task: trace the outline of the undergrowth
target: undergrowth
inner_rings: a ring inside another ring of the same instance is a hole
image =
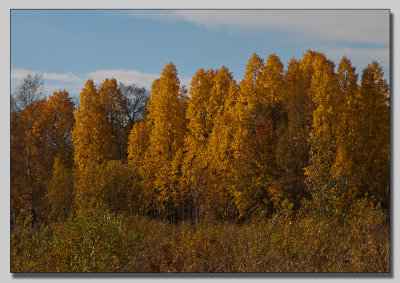
[[[378,206],[374,206],[366,200],[359,200],[351,206],[349,213],[344,216],[336,210],[322,215],[304,207],[295,213],[290,203],[284,202],[279,210],[270,217],[255,217],[243,223],[235,223],[223,222],[208,218],[196,225],[189,222],[173,224],[140,216],[122,217],[111,214],[101,205],[74,214],[64,223],[50,225],[38,231],[30,228],[28,219],[18,221],[11,234],[11,272],[390,272],[390,234],[388,221],[384,211]]]

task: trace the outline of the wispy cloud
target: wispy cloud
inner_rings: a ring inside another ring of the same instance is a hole
[[[64,73],[47,73],[39,72],[42,73],[45,78],[49,80],[54,80],[68,82],[68,83],[81,82],[82,78],[70,72]],[[38,71],[35,71],[31,70],[21,67],[12,67],[11,72],[11,78],[13,79],[17,79],[19,80],[23,78],[29,73],[38,73]]]
[[[389,10],[154,10],[148,11],[138,10],[126,12],[131,16],[154,19],[165,21],[184,21],[189,22],[212,29],[219,28],[226,28],[236,31],[249,31],[249,29],[280,30],[311,37],[317,40],[331,40],[374,44],[388,46],[389,44]]]
[[[359,70],[363,68],[373,60],[378,61],[388,72],[390,67],[390,23],[389,10],[134,10],[125,12],[127,16],[145,18],[166,22],[188,22],[214,30],[223,30],[236,33],[251,33],[266,37],[266,32],[275,31],[272,40],[284,40],[284,44],[290,43],[294,45],[298,43],[310,46],[309,48],[323,52],[337,63],[345,54]],[[276,38],[276,32],[282,31],[283,38]]]
[[[150,89],[152,83],[156,78],[160,76],[160,74],[146,73],[142,73],[136,70],[114,69],[116,70],[102,70],[91,72],[86,75],[86,79],[92,79],[96,82],[100,82],[107,78],[111,78],[112,77],[125,84],[135,84],[141,87],[145,87]]]
[[[53,73],[43,72],[36,70],[31,70],[21,67],[12,66],[11,71],[12,89],[16,88],[19,81],[30,73],[41,73],[45,82],[45,87],[46,93],[50,93],[54,91],[58,91],[60,89],[65,89],[69,91],[71,95],[76,96],[80,93],[87,79],[92,79],[97,85],[107,78],[115,78],[119,82],[121,82],[127,85],[134,84],[140,87],[144,87],[150,90],[153,81],[160,76],[160,74],[150,73],[145,73],[135,70],[113,69],[115,70],[99,70],[83,74],[75,74],[70,72],[64,73]],[[185,84],[187,88],[190,86],[190,78],[185,77],[180,79],[182,84]]]

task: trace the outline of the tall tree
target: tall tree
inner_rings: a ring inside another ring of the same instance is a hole
[[[41,216],[42,198],[45,192],[44,183],[48,172],[46,169],[48,160],[47,156],[43,154],[46,150],[42,137],[36,134],[35,128],[45,105],[46,99],[39,99],[28,105],[21,111],[11,113],[11,129],[10,138],[11,146],[10,150],[11,156],[11,208],[15,214],[27,216],[31,216],[31,226],[38,224],[41,220]]]
[[[298,207],[301,203],[302,199],[311,197],[306,184],[306,177],[303,170],[309,165],[311,146],[310,148],[309,138],[313,122],[313,113],[315,109],[314,94],[311,90],[312,78],[315,72],[315,66],[314,62],[319,58],[324,57],[322,53],[307,50],[301,60],[291,59],[285,74],[285,91],[284,95],[286,103],[287,123],[282,132],[278,137],[277,152],[279,165],[282,170],[280,180],[280,184],[285,192],[287,197]]]
[[[348,58],[343,57],[338,67],[339,99],[340,108],[336,114],[338,117],[339,122],[335,125],[335,136],[337,144],[335,161],[331,169],[331,174],[335,180],[339,180],[338,183],[343,195],[345,193],[354,195],[357,189],[352,181],[353,170],[356,170],[356,165],[354,155],[358,150],[355,143],[358,133],[354,132],[358,123],[356,118],[359,114],[358,104],[359,102],[359,95],[358,76],[355,69]],[[344,186],[349,189],[347,191],[343,191]]]
[[[11,108],[10,123],[10,168],[11,202],[10,207],[11,209],[12,221],[15,222],[16,215],[31,216],[31,225],[33,226],[38,223],[40,217],[39,208],[41,197],[44,190],[41,176],[37,172],[44,172],[42,165],[39,161],[42,156],[38,149],[43,146],[42,139],[35,134],[35,126],[41,114],[46,101],[43,97],[43,80],[41,74],[28,74],[21,82],[18,87],[11,95],[11,99],[10,104]]]
[[[26,108],[26,107],[44,96],[44,87],[43,89],[44,84],[43,75],[41,74],[38,73],[34,74],[29,74],[23,78],[18,87],[11,96],[11,111],[22,110]]]
[[[284,99],[284,77],[283,64],[275,53],[269,55],[266,62],[261,74],[262,94],[260,98],[262,104],[271,108],[278,107],[283,103]]]
[[[151,132],[151,123],[145,118],[142,120],[134,124],[131,131],[129,136],[128,147],[128,163],[132,169],[131,174],[133,177],[134,181],[132,185],[133,186],[132,190],[136,193],[136,200],[137,202],[136,211],[142,214],[146,214],[151,206],[153,197],[149,188],[144,186],[142,182],[144,182],[144,177],[141,176],[141,171],[145,163],[144,159],[149,146],[149,136]]]
[[[120,83],[119,86],[122,98],[123,106],[125,110],[127,116],[128,124],[128,129],[131,130],[134,123],[143,119],[144,113],[145,115],[146,105],[150,96],[149,92],[145,88],[141,88],[134,85],[125,85],[122,83]]]
[[[358,112],[355,118],[357,122],[354,129],[356,133],[355,139],[356,151],[351,153],[354,159],[356,167],[352,172],[351,179],[354,184],[358,188],[357,193],[360,195],[368,194],[387,206],[389,205],[388,198],[389,175],[390,135],[390,104],[389,87],[386,81],[383,77],[383,72],[382,67],[374,61],[364,69],[362,73],[358,104]]]
[[[182,190],[187,190],[187,193],[190,197],[192,203],[191,207],[192,215],[196,220],[203,213],[207,212],[206,205],[206,191],[208,187],[208,178],[206,175],[206,170],[207,164],[204,156],[210,134],[212,130],[213,122],[210,116],[210,105],[211,93],[214,83],[214,71],[210,70],[206,71],[200,68],[193,77],[191,82],[190,97],[188,101],[188,107],[186,113],[186,117],[188,121],[187,129],[188,131],[184,139],[184,148],[185,154],[182,166],[183,177],[181,181]]]
[[[263,87],[261,80],[261,75],[264,62],[258,55],[254,53],[247,64],[244,79],[240,82],[237,97],[237,102],[235,106],[235,119],[238,127],[236,132],[234,144],[236,157],[241,157],[241,147],[243,143],[248,137],[248,125],[254,110],[262,95],[261,94]]]
[[[49,180],[53,177],[52,174],[54,168],[54,164],[56,156],[62,159],[58,165],[62,164],[68,167],[64,170],[71,170],[73,165],[73,148],[71,138],[71,134],[74,124],[74,118],[73,114],[74,108],[74,104],[67,91],[61,91],[61,90],[49,96],[42,110],[40,115],[36,121],[34,127],[34,132],[36,139],[41,141],[41,145],[39,149],[40,159],[40,167],[42,171],[38,177],[42,181],[43,185],[42,193],[44,197],[50,188],[49,185]],[[46,216],[51,212],[47,210],[49,207],[47,202],[48,198],[43,197],[41,201],[41,211],[42,215],[46,214]],[[68,197],[66,194],[62,196]]]
[[[338,114],[341,110],[339,86],[337,76],[334,70],[334,66],[333,62],[329,61],[323,56],[318,56],[314,62],[314,73],[312,77],[311,90],[315,107],[313,114],[313,122],[310,134],[310,143],[311,149],[310,160],[310,164],[305,171],[312,190],[327,190],[334,182],[331,172],[331,168],[336,157],[336,153],[337,143],[335,133],[335,128],[340,122],[338,119]]]
[[[283,197],[283,193],[277,182],[280,171],[276,160],[276,155],[277,131],[281,124],[282,116],[284,86],[283,65],[279,59],[275,54],[271,54],[262,68],[255,82],[253,90],[251,80],[252,76],[245,75],[245,80],[242,82],[243,88],[239,91],[238,106],[239,111],[245,110],[246,123],[238,126],[243,127],[245,134],[237,163],[237,181],[238,187],[236,200],[241,215],[243,216],[247,214],[262,211],[267,212],[274,206],[280,203]],[[245,100],[240,96],[246,96]],[[255,71],[249,70],[250,74]],[[247,97],[247,104],[242,102],[246,102]]]
[[[91,161],[88,166],[80,170],[75,174],[74,183],[76,188],[75,195],[75,200],[79,214],[88,206],[94,205],[95,206],[101,203],[111,212],[120,214],[132,212],[131,205],[135,204],[133,192],[132,175],[129,166],[120,160],[111,160],[101,163]]]
[[[116,79],[112,78],[113,79],[105,79],[100,86],[98,92],[100,97],[100,101],[104,108],[105,113],[110,129],[113,138],[110,145],[111,154],[110,159],[119,159],[126,158],[126,152],[127,138],[128,130],[126,129],[128,125],[128,118],[126,110],[124,107],[124,103],[122,95],[117,83]]]
[[[148,114],[147,118],[151,124],[151,132],[149,135],[149,147],[145,155],[145,163],[142,167],[141,174],[144,179],[145,187],[149,190],[154,197],[152,210],[161,216],[168,217],[173,215],[175,210],[174,204],[176,204],[181,196],[177,185],[170,183],[172,163],[177,152],[183,147],[186,130],[186,120],[185,116],[186,104],[186,99],[184,95],[180,90],[180,83],[177,74],[177,70],[173,63],[170,63],[164,67],[160,78],[153,83],[152,88],[151,95],[148,106]]]
[[[20,215],[31,215],[32,225],[37,224],[46,218],[45,216],[47,183],[51,176],[55,156],[59,154],[72,166],[72,147],[70,139],[73,122],[73,116],[74,104],[66,91],[55,92],[46,99],[38,99],[42,94],[43,81],[41,75],[28,75],[13,95],[17,106],[11,113],[11,161],[12,207],[14,213],[18,210]],[[23,213],[20,209],[24,209],[29,213]]]
[[[73,164],[73,147],[71,139],[71,135],[74,125],[74,112],[75,106],[68,92],[64,90],[61,90],[49,96],[44,108],[35,128],[36,135],[37,135],[43,138],[46,145],[47,155],[49,158],[50,170],[53,165],[54,159],[58,154],[64,160],[70,169]]]
[[[94,85],[92,80],[88,80],[80,95],[80,106],[75,111],[75,126],[72,132],[72,139],[74,146],[74,159],[79,168],[85,168],[86,165],[94,161],[100,163],[108,160],[111,156],[111,143],[113,138],[107,118],[106,111],[102,102],[99,94]]]
[[[234,134],[236,131],[236,125],[234,121],[234,114],[233,109],[236,102],[237,92],[237,85],[227,67],[223,66],[215,72],[214,81],[214,85],[211,91],[211,97],[209,103],[209,120],[212,121],[212,129],[204,156],[207,166],[207,174],[209,181],[209,187],[207,191],[207,208],[218,217],[232,219],[236,212],[232,192],[230,189],[231,185],[230,181],[233,163],[233,152],[232,145]]]
[[[72,208],[74,197],[74,186],[73,171],[69,164],[65,163],[63,156],[60,154],[54,158],[54,164],[51,177],[48,182],[47,186],[48,188],[45,195],[48,206],[49,213],[49,217],[51,221],[65,221],[68,217]]]

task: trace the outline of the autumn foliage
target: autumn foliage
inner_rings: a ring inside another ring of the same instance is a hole
[[[174,63],[167,64],[152,85],[150,93],[143,89],[118,83],[113,77],[96,86],[92,80],[87,81],[81,92],[78,107],[64,89],[45,98],[39,92],[42,82],[38,76],[26,78],[12,97],[11,122],[11,183],[12,271],[58,271],[221,272],[244,271],[262,272],[341,271],[389,271],[389,227],[388,222],[390,173],[390,88],[383,76],[383,69],[375,60],[363,70],[360,79],[350,60],[344,56],[337,66],[322,53],[308,50],[301,59],[291,59],[285,67],[276,54],[269,55],[265,61],[255,53],[250,57],[243,79],[237,82],[227,67],[205,70],[201,68],[194,74],[188,91],[181,84]],[[45,254],[52,265],[41,265],[33,251]],[[371,243],[365,247],[359,241]]]

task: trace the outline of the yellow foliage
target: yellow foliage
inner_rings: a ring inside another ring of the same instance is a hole
[[[334,71],[334,66],[333,62],[329,61],[323,56],[318,56],[313,62],[314,72],[312,76],[310,92],[312,93],[312,97],[315,107],[313,114],[313,122],[310,134],[309,140],[311,148],[310,166],[305,169],[305,173],[312,186],[321,189],[330,184],[332,180],[330,174],[330,170],[335,158],[335,149],[336,145],[335,132],[335,126],[340,122],[338,119],[338,113],[341,113],[341,107],[339,97],[339,87],[337,77]]]
[[[68,168],[66,162],[62,159],[62,155],[57,155],[54,161],[53,172],[52,178],[50,180],[48,186],[48,190],[46,193],[46,199],[49,206],[49,214],[51,220],[60,221],[64,221],[68,218],[70,210],[71,210],[74,198],[74,180],[71,168]]]
[[[363,70],[357,103],[358,114],[354,117],[356,123],[354,127],[355,135],[354,143],[357,150],[351,152],[352,157],[356,166],[352,172],[351,180],[358,189],[358,192],[362,195],[366,193],[374,197],[377,201],[381,201],[388,207],[389,172],[390,140],[390,109],[389,104],[390,100],[389,93],[389,86],[383,78],[383,73],[382,68],[378,63],[374,61]]]
[[[80,106],[75,111],[75,126],[72,132],[72,139],[74,146],[74,159],[76,164],[81,168],[83,168],[91,162],[96,162],[100,163],[108,160],[111,156],[111,143],[113,136],[112,137],[110,126],[107,120],[106,112],[100,98],[100,96],[94,85],[92,80],[88,80],[80,95]]]
[[[180,83],[177,74],[176,67],[171,63],[164,68],[160,78],[155,81],[152,86],[151,95],[147,108],[148,112],[146,119],[151,126],[151,132],[149,132],[149,145],[148,149],[145,153],[143,163],[140,169],[140,173],[143,178],[144,189],[152,200],[148,200],[152,207],[151,210],[158,213],[164,212],[164,215],[170,215],[173,210],[173,193],[176,189],[177,184],[173,184],[170,179],[171,165],[177,151],[183,147],[186,130],[186,121],[185,117],[186,105],[186,100],[184,95],[180,89]]]
[[[254,54],[248,63],[244,80],[240,83],[237,101],[235,108],[236,128],[234,144],[235,166],[235,173],[234,190],[239,191],[236,195],[235,202],[241,216],[245,216],[250,210],[254,212],[259,209],[267,211],[270,201],[275,205],[279,203],[283,194],[277,183],[278,174],[277,163],[275,156],[275,149],[277,141],[277,129],[282,122],[283,115],[282,111],[284,87],[283,65],[275,54],[271,54],[263,66],[263,60]]]

